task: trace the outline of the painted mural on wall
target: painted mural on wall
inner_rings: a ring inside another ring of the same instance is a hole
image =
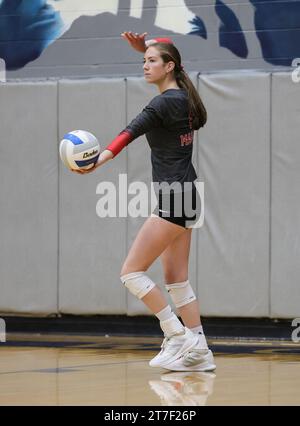
[[[130,17],[141,21],[145,20],[144,31],[148,31],[146,18],[147,4],[155,10],[155,17],[153,25],[157,32],[161,29],[166,33],[193,36],[209,42],[207,24],[205,18],[194,13],[188,1],[179,0],[7,0],[0,0],[0,58],[5,59],[7,70],[19,70],[38,59],[49,46],[55,43],[67,33],[78,19],[83,16],[99,16],[103,14],[114,16],[116,27],[120,24],[118,18],[121,8],[127,5]],[[256,36],[261,48],[261,55],[265,62],[274,65],[290,66],[294,58],[300,57],[300,1],[248,0],[249,6],[247,10],[251,7]],[[214,14],[213,22],[217,23],[219,47],[226,49],[238,58],[248,58],[249,50],[243,26],[234,10],[234,5],[220,0],[211,0]],[[124,30],[137,30],[134,28],[120,28],[120,32]],[[201,0],[196,10],[201,10]],[[208,5],[207,0],[202,4]]]

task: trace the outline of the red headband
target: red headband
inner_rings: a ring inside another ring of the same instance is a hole
[[[148,47],[153,44],[157,43],[161,43],[174,44],[172,40],[173,39],[167,38],[157,38],[149,40],[148,40],[145,42],[147,47]]]
[[[156,38],[154,39],[157,43],[161,43],[174,44],[172,40],[173,39],[167,38]]]

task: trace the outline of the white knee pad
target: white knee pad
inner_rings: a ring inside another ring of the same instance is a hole
[[[124,275],[120,277],[120,278],[122,282],[128,289],[132,294],[140,299],[141,299],[155,287],[155,283],[142,271],[140,272],[135,272]]]
[[[179,308],[195,300],[196,300],[196,298],[193,290],[189,282],[189,280],[186,281],[177,283],[170,284],[166,284],[165,287],[167,290],[173,302],[177,308]]]

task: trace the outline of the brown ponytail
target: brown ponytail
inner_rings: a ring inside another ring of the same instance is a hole
[[[190,79],[188,75],[184,70],[181,63],[181,56],[177,48],[173,44],[167,43],[155,43],[150,46],[158,49],[164,62],[166,63],[170,62],[174,62],[175,66],[174,70],[174,74],[177,83],[179,87],[186,90],[188,94],[189,106],[193,129],[196,130],[204,126],[207,120],[207,112],[203,103],[194,85]]]

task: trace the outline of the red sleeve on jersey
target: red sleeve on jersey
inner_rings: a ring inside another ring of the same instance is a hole
[[[155,38],[154,40],[159,43],[161,43],[174,44],[172,40],[173,39],[167,38]]]
[[[121,152],[123,148],[129,144],[133,139],[133,137],[130,132],[126,131],[122,131],[106,148],[106,150],[110,150],[114,155],[115,156]]]

